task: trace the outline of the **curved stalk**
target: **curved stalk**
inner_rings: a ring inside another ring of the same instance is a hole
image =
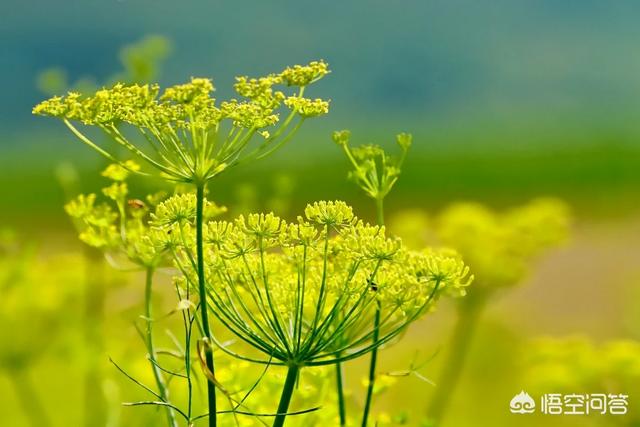
[[[204,262],[204,244],[203,233],[204,211],[204,197],[205,183],[198,183],[196,195],[196,242],[198,281],[198,287],[200,303],[201,317],[203,337],[211,343],[213,342],[208,319],[206,296]],[[209,427],[216,427],[217,423],[216,387],[211,381],[207,381],[209,421]],[[205,350],[205,359],[207,367],[211,373],[215,374],[214,366],[213,353],[210,347],[206,345]]]
[[[458,382],[474,334],[477,321],[483,310],[485,300],[480,296],[473,297],[471,293],[462,300],[459,309],[457,322],[454,330],[450,347],[449,355],[439,379],[437,383],[437,391],[431,401],[427,411],[427,415],[433,426],[438,427],[443,419]]]
[[[165,402],[169,403],[169,392],[163,375],[157,363],[155,347],[153,337],[152,299],[152,287],[154,271],[153,268],[147,268],[146,272],[145,289],[145,307],[146,329],[146,344],[151,366],[160,397]],[[174,409],[168,405],[166,408],[168,425],[172,427],[178,427]]]
[[[289,366],[285,382],[278,407],[276,417],[273,424],[273,427],[283,427],[293,393],[299,370],[299,366],[294,364]]]

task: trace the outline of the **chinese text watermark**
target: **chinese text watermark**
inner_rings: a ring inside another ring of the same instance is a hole
[[[603,393],[583,394],[571,394],[549,393],[541,396],[539,400],[539,412],[546,415],[582,415],[597,414],[624,415],[628,413],[629,396],[624,394],[607,394]],[[510,411],[515,414],[530,414],[536,412],[536,401],[527,393],[523,391],[512,398],[510,405]]]

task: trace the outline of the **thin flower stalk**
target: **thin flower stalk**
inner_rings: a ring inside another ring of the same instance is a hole
[[[336,366],[336,382],[338,402],[338,409],[340,424],[342,426],[346,425],[347,421],[346,409],[346,405],[344,393],[343,367],[341,362],[337,362],[335,366]]]
[[[161,369],[158,364],[153,335],[153,323],[154,321],[152,309],[152,288],[154,273],[153,267],[147,267],[145,274],[145,317],[146,323],[145,338],[148,355],[159,395],[164,402],[170,402],[169,391]],[[178,427],[174,409],[170,407],[166,407],[166,413],[169,427]]]
[[[198,286],[198,295],[206,295],[206,290],[204,260],[203,221],[204,223],[204,185],[199,184],[197,187],[196,204],[196,239]],[[203,338],[210,342],[213,340],[208,317],[208,311],[205,302],[200,302],[200,311],[203,334]],[[209,413],[210,414],[217,414],[216,387],[211,381],[207,381],[207,394]],[[206,366],[209,371],[215,374],[213,352],[210,346],[206,346],[205,352]],[[209,418],[215,420],[215,415]]]

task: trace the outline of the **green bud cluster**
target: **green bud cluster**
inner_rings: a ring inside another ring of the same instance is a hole
[[[382,200],[391,190],[397,181],[401,173],[401,169],[407,153],[412,143],[412,135],[405,133],[401,133],[396,136],[396,141],[401,150],[400,156],[396,158],[386,153],[380,146],[368,144],[357,147],[351,147],[350,143],[351,133],[347,130],[333,132],[333,141],[343,149],[352,166],[352,170],[349,173],[349,179],[356,183],[368,196],[376,200]]]

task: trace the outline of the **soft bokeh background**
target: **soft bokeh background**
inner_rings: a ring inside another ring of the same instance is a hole
[[[499,297],[483,316],[445,426],[477,425],[478,417],[495,426],[524,422],[507,413],[510,397],[527,386],[521,361],[528,341],[538,336],[586,335],[597,345],[613,339],[640,339],[640,315],[640,107],[640,4],[634,1],[416,1],[392,2],[375,0],[334,3],[246,1],[242,2],[145,0],[99,1],[4,0],[0,5],[0,82],[0,229],[11,229],[25,245],[32,245],[41,273],[33,273],[22,303],[28,308],[34,299],[56,300],[41,332],[29,317],[9,315],[20,304],[7,306],[0,328],[6,331],[0,349],[8,353],[19,342],[41,356],[24,370],[38,385],[45,411],[56,425],[81,425],[86,366],[96,364],[114,401],[124,400],[122,383],[103,355],[122,352],[122,341],[138,344],[131,323],[138,313],[140,292],[122,277],[84,260],[76,276],[63,264],[84,251],[63,211],[65,187],[59,176],[72,165],[80,176],[78,190],[95,192],[100,184],[97,172],[104,164],[94,153],[75,142],[59,122],[31,116],[31,107],[56,88],[97,86],[125,76],[133,60],[122,48],[152,35],[161,36],[143,51],[160,58],[154,79],[163,84],[179,83],[193,76],[213,77],[221,98],[229,96],[234,74],[260,75],[321,57],[330,63],[333,73],[313,88],[313,94],[332,99],[331,115],[309,124],[289,147],[261,163],[223,175],[211,188],[216,200],[237,210],[274,208],[284,215],[295,214],[306,202],[322,198],[349,200],[364,217],[370,216],[366,199],[345,179],[347,165],[329,136],[334,129],[350,128],[355,142],[393,144],[394,135],[402,130],[414,133],[414,145],[400,182],[386,203],[392,212],[417,207],[431,216],[453,201],[476,200],[496,208],[511,207],[543,194],[560,197],[572,206],[575,223],[571,242],[542,259],[527,282]],[[446,347],[454,316],[452,307],[442,306],[438,313],[413,329],[402,344],[382,354],[391,369],[403,369],[417,349],[425,356]],[[2,425],[28,426],[15,376],[8,370],[0,378]],[[422,412],[434,387],[409,379],[399,382],[396,398],[386,397],[381,405]],[[97,296],[80,289],[87,275],[105,277]],[[356,390],[365,367],[355,365],[348,377]],[[435,378],[442,360],[437,355],[422,374]],[[584,425],[585,419],[565,417],[550,420],[560,425]],[[98,358],[78,355],[85,350],[97,351]],[[105,301],[102,310],[91,306],[91,301]],[[122,411],[122,423],[126,424],[131,410]]]

